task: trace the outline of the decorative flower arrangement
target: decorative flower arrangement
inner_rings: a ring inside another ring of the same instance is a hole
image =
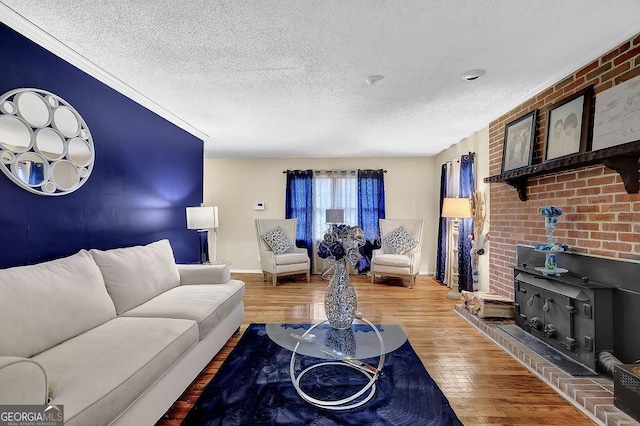
[[[542,216],[545,217],[545,228],[556,228],[557,224],[557,218],[563,214],[562,210],[553,206],[544,206],[541,211]]]
[[[535,249],[539,251],[548,252],[564,252],[569,250],[569,246],[566,245],[561,243],[545,244],[539,243],[541,244],[536,244]]]
[[[545,220],[545,227],[548,239],[546,244],[536,244],[535,249],[538,251],[545,253],[545,264],[544,268],[535,268],[541,270],[544,276],[550,273],[559,276],[560,273],[568,272],[565,270],[561,270],[558,266],[556,258],[556,253],[565,252],[569,250],[569,246],[561,243],[555,242],[553,234],[557,225],[557,218],[563,214],[562,210],[553,206],[546,206],[542,208],[541,213]]]
[[[562,215],[564,212],[560,209],[553,206],[545,206],[541,211],[542,216],[546,217],[544,218],[551,217],[557,217]]]
[[[332,224],[325,234],[323,240],[318,247],[318,257],[325,259],[331,257],[337,261],[343,258],[354,266],[361,257],[359,248],[365,244],[365,234],[359,226],[349,226],[345,224]]]

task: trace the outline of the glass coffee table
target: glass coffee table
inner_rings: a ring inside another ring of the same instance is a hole
[[[306,401],[321,408],[332,410],[343,410],[358,407],[368,402],[375,394],[376,388],[375,384],[381,374],[386,354],[391,352],[402,346],[407,339],[407,331],[399,319],[391,315],[371,307],[359,305],[358,314],[351,327],[345,330],[334,329],[329,324],[326,317],[323,302],[292,306],[277,313],[266,322],[266,334],[277,344],[291,351],[290,374],[293,385],[300,396]],[[301,379],[313,370],[336,365],[350,367],[365,375],[368,380],[363,387],[352,395],[338,400],[324,400],[312,397],[301,388]],[[324,360],[309,366],[298,374],[295,370],[296,356],[306,356]],[[360,360],[378,358],[378,363],[365,363]]]

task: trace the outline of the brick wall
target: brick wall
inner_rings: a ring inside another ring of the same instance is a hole
[[[640,194],[627,194],[617,172],[598,165],[528,179],[527,202],[520,201],[515,188],[503,183],[492,183],[490,190],[491,246],[490,253],[490,290],[512,296],[513,288],[513,273],[511,267],[515,262],[515,244],[531,244],[547,242],[540,211],[543,206],[552,205],[563,209],[564,213],[559,219],[555,239],[572,247],[574,251],[612,257],[640,260]],[[596,94],[640,74],[640,35],[637,35],[491,123],[489,127],[489,175],[496,175],[501,173],[505,125],[536,108],[540,109],[537,140],[534,151],[533,164],[542,163],[547,121],[545,108],[592,84]]]

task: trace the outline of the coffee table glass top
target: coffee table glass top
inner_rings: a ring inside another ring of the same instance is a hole
[[[407,339],[407,333],[406,329],[400,320],[392,315],[371,307],[359,305],[358,310],[362,319],[355,319],[350,329],[344,330],[333,329],[328,323],[324,308],[324,303],[320,302],[293,306],[278,312],[266,321],[266,332],[273,341],[283,347],[299,354],[324,359],[335,358],[335,353],[354,359],[363,359],[375,357],[391,352],[400,347]],[[374,325],[378,332],[371,327],[366,321]]]

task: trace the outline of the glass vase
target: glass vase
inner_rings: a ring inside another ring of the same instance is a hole
[[[332,327],[327,333],[324,344],[336,352],[336,353],[351,357],[355,357],[356,351],[356,345],[355,336],[351,328],[345,329],[337,329]]]
[[[326,290],[324,303],[326,316],[331,326],[336,329],[345,329],[350,328],[355,317],[357,309],[357,296],[349,277],[344,259],[334,261],[334,273]]]
[[[550,229],[558,228],[557,227],[557,217],[552,216],[550,217],[545,217],[545,228]]]
[[[554,253],[546,253],[545,256],[545,268],[549,271],[554,271],[557,269],[557,265],[556,256]]]

